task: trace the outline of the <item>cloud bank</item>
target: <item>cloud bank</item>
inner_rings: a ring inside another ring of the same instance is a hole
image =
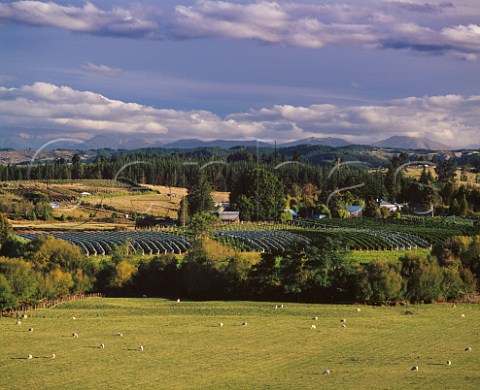
[[[0,4],[0,21],[54,27],[81,33],[148,39],[248,39],[270,44],[316,49],[331,45],[357,45],[369,49],[394,49],[450,56],[463,59],[476,60],[480,52],[480,8],[476,2],[467,0],[432,2],[425,1],[347,0],[343,3],[322,2],[310,3],[260,0],[248,2],[239,2],[200,0],[190,5],[178,5],[170,9],[141,5],[137,3],[130,8],[114,7],[106,11],[88,1],[83,7],[65,6],[53,2],[23,1]]]
[[[391,101],[384,105],[337,106],[330,104],[320,104],[303,107],[299,106],[281,105],[238,113],[233,113],[223,118],[204,110],[184,111],[156,108],[139,104],[110,99],[95,92],[75,90],[69,87],[39,82],[18,88],[0,88],[0,122],[5,131],[11,128],[28,133],[41,128],[58,132],[71,133],[86,132],[93,134],[119,133],[160,140],[174,140],[182,138],[221,139],[253,139],[287,141],[315,136],[340,136],[352,142],[369,143],[394,135],[403,135],[425,137],[456,146],[463,146],[477,142],[480,129],[480,96],[465,97],[458,95],[411,97]]]

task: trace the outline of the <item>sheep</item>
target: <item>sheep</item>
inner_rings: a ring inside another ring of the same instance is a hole
[[[358,311],[356,312],[361,312],[361,309],[359,308],[355,309]]]
[[[75,332],[73,332],[72,335],[72,337],[78,338],[78,334]]]
[[[325,369],[323,372],[323,374],[328,374],[326,375],[330,374],[330,370],[329,369]]]
[[[19,326],[23,323],[20,321],[16,321],[16,325]]]
[[[35,330],[33,328],[29,328],[28,330],[29,332],[33,332]]]
[[[463,318],[465,318],[465,314],[462,313],[461,316]]]
[[[139,349],[141,350],[139,351],[144,351],[144,349],[143,345],[140,345]]]
[[[275,305],[275,310],[276,310],[280,307],[278,305]]]
[[[76,317],[74,316],[71,318],[74,320],[76,320]]]
[[[314,316],[313,318],[312,316],[312,320],[316,320],[314,321],[318,320],[318,316]]]
[[[283,303],[282,305],[281,303],[280,308],[283,309],[284,307]]]
[[[341,328],[346,328],[347,326],[345,324],[341,324]]]
[[[51,358],[54,359],[56,358],[56,354],[54,353],[53,352]]]
[[[123,337],[123,334],[119,332],[118,332],[115,334],[119,337]]]
[[[30,353],[27,358],[27,359],[31,360],[29,359],[33,359],[33,357]]]
[[[471,352],[472,350],[472,348],[470,347],[466,347],[465,350],[465,352]]]
[[[311,329],[316,329],[316,326],[315,325],[311,325]]]
[[[100,344],[100,349],[105,349],[105,344],[103,343]]]
[[[456,308],[456,304],[454,303],[452,306],[452,308]]]
[[[28,318],[27,314],[23,314],[22,318],[23,316],[23,319],[27,319]]]
[[[446,360],[446,364],[447,366],[451,366],[452,362],[450,360]]]
[[[341,319],[340,322],[342,323],[346,323],[346,319]]]
[[[178,298],[176,302],[179,303],[182,301]]]
[[[243,326],[247,326],[248,325],[247,322],[243,322],[242,325]]]
[[[223,323],[219,323],[219,327],[223,327],[225,325]]]
[[[411,372],[412,371],[418,372],[419,371],[419,367],[418,366],[414,366],[411,368]]]

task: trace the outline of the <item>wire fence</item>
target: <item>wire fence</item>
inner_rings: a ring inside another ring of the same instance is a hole
[[[93,293],[89,294],[80,294],[70,295],[50,300],[44,300],[34,305],[23,305],[13,309],[7,309],[0,311],[0,317],[22,317],[28,314],[27,312],[35,311],[54,307],[62,303],[74,301],[81,300],[89,298],[97,298],[104,297],[104,295],[100,293]]]

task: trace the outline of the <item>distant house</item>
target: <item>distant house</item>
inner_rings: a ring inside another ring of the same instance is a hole
[[[216,201],[214,204],[214,205],[217,210],[217,211],[222,212],[229,208],[230,208],[231,205],[230,202]]]
[[[215,213],[221,221],[221,222],[236,223],[240,222],[240,218],[239,213],[238,211],[221,211]]]
[[[312,214],[310,217],[310,218],[315,219],[323,219],[328,217],[328,215],[326,214]]]
[[[298,217],[298,213],[294,210],[290,209],[286,209],[282,210],[286,213],[288,212],[289,213],[293,216],[291,217],[296,217],[294,218]]]
[[[394,212],[398,210],[400,210],[399,209],[398,205],[390,203],[386,201],[382,200],[380,200],[379,203],[378,202],[380,208],[384,207],[388,209],[389,211]]]
[[[361,218],[363,215],[363,207],[361,206],[348,206],[347,209],[347,213],[348,211],[349,218]]]
[[[79,195],[83,197],[84,196],[91,196],[91,193],[84,191],[86,192],[83,192]]]

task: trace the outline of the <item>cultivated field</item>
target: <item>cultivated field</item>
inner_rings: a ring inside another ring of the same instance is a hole
[[[95,299],[64,304],[55,308],[36,312],[16,327],[14,318],[0,318],[0,389],[116,389],[131,388],[154,389],[391,389],[477,389],[480,382],[480,336],[476,325],[480,320],[480,307],[473,305],[434,305],[399,307],[381,307],[299,304],[285,303],[285,308],[276,310],[271,302],[179,302],[148,298],[144,299]],[[346,319],[346,328],[340,327],[342,317]],[[419,367],[418,373],[410,370],[415,364]],[[452,361],[451,367],[445,364],[447,358]],[[249,326],[241,326],[242,321],[247,321]],[[74,331],[79,337],[71,337]],[[26,359],[30,353],[34,359]],[[328,368],[331,374],[323,374]],[[105,349],[99,347],[103,341]]]

